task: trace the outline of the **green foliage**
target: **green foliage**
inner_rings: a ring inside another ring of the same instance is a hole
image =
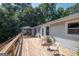
[[[16,14],[8,11],[5,11],[1,9],[0,10],[0,40],[1,38],[0,43],[7,40],[8,38],[13,36],[15,36],[13,35],[17,33],[19,24],[18,25],[19,19],[18,21],[17,16],[16,18],[14,14]]]
[[[45,38],[47,39],[47,43],[50,43],[51,46],[52,42],[52,39],[48,36]]]
[[[73,7],[73,12],[75,13],[79,12],[79,3],[76,3]]]
[[[79,11],[79,3],[75,3],[74,5],[68,8],[67,8],[66,12],[67,10],[67,13],[71,14],[78,13]]]
[[[56,3],[42,3],[42,5],[41,3],[39,7],[44,16],[46,20],[47,21],[54,20],[52,19],[57,19],[56,14]]]
[[[65,16],[65,12],[64,8],[60,7],[61,8],[58,8],[57,12],[58,14],[59,19],[60,18]]]

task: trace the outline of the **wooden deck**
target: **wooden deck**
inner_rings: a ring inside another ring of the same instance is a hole
[[[60,55],[71,56],[75,56],[76,54],[77,53],[73,52],[72,51],[61,46],[59,46],[58,52],[54,51],[50,51],[46,50],[48,49],[48,46],[43,46],[42,44],[46,42],[42,40],[43,39],[32,37],[24,37],[21,33],[17,35],[13,40],[2,47],[2,49],[0,46],[1,50],[0,48],[0,53],[9,55],[14,56],[55,56],[56,53],[59,53]],[[53,48],[57,46],[52,46]]]
[[[13,56],[53,56],[54,54],[54,52],[51,52],[47,50],[48,46],[43,46],[42,43],[43,43],[42,39],[33,37],[23,37],[21,33],[19,34],[10,42],[5,45],[4,48],[3,47],[0,51],[1,54],[5,54]]]
[[[41,44],[41,39],[37,38],[24,38],[23,41],[22,52],[22,56],[51,56],[53,54],[51,52],[47,51],[46,47],[43,47]]]

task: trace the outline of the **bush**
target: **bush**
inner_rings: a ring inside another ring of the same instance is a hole
[[[49,37],[47,37],[47,43],[52,44],[52,39]]]

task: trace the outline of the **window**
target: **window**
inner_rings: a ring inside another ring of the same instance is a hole
[[[74,22],[76,23],[68,23],[68,34],[78,34],[79,36],[79,22]]]
[[[49,27],[46,27],[46,35],[49,35]]]

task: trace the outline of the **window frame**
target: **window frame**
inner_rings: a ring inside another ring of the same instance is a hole
[[[79,34],[72,34],[68,33],[68,24],[71,23],[75,23],[79,22],[79,20],[74,20],[76,21],[71,21],[65,22],[65,32],[66,36],[78,37],[79,37]]]

